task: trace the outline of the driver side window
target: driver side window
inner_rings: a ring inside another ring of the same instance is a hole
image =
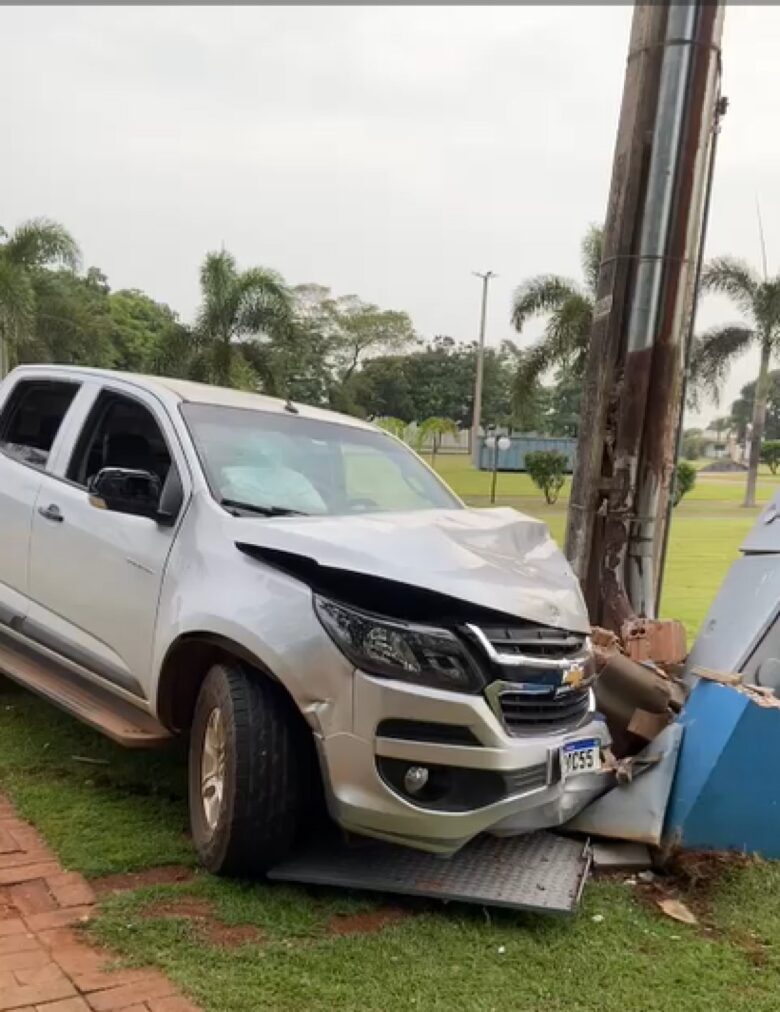
[[[103,392],[95,403],[76,446],[67,471],[67,478],[86,489],[93,477],[103,468],[112,467],[146,471],[158,477],[163,486],[171,466],[171,459],[164,437],[152,413],[140,402],[112,392]]]

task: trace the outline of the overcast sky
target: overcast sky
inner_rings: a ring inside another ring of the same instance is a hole
[[[82,244],[86,264],[100,265],[114,288],[139,287],[190,319],[197,303],[197,270],[204,253],[224,243],[245,266],[260,264],[278,269],[291,283],[318,282],[390,308],[407,310],[421,334],[473,338],[477,328],[479,284],[470,271],[491,269],[501,275],[492,288],[488,341],[511,336],[508,318],[512,287],[529,274],[552,271],[579,276],[579,240],[587,223],[602,220],[607,195],[631,14],[631,7],[516,7],[0,8],[4,102],[1,107],[0,222],[9,227],[30,216],[46,215],[62,221]],[[730,100],[718,161],[707,250],[759,260],[755,200],[760,196],[772,272],[780,268],[780,90],[776,66],[780,8],[738,6],[727,9],[724,43],[725,91]],[[754,355],[735,370],[722,403],[724,408],[758,367]],[[708,299],[700,316],[702,326],[737,318],[726,304]],[[523,342],[541,329],[532,325]]]

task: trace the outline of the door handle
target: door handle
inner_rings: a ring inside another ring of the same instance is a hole
[[[39,507],[38,511],[41,516],[48,520],[56,522],[62,522],[64,518],[59,508],[56,504],[51,504],[46,507]]]

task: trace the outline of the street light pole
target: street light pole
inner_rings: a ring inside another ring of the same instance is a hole
[[[481,418],[484,364],[484,352],[488,289],[489,281],[498,275],[491,271],[485,273],[473,272],[475,276],[481,278],[483,283],[482,292],[479,338],[477,355],[471,441],[472,459],[475,466],[479,466],[479,434]]]
[[[490,501],[493,506],[496,500],[496,490],[498,469],[499,451],[504,451],[510,448],[511,444],[511,439],[504,435],[497,435],[495,431],[495,427],[491,426],[490,434],[486,438],[485,445],[493,451],[492,458],[492,476]]]

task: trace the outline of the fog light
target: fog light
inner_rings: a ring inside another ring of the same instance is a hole
[[[427,768],[420,766],[410,766],[407,770],[404,776],[404,784],[405,788],[409,794],[416,794],[424,788],[428,781],[429,777],[429,772]]]

